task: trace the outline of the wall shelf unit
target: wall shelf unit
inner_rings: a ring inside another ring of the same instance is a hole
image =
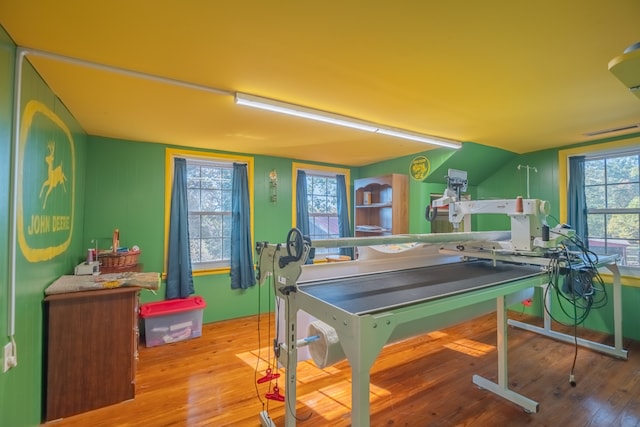
[[[370,236],[377,236],[408,233],[408,175],[395,174],[373,177],[354,180],[355,198],[355,221],[355,237]]]

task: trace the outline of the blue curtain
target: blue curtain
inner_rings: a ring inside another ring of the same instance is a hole
[[[351,237],[351,232],[348,211],[349,213],[349,208],[347,200],[346,183],[344,175],[336,175],[337,187],[337,205],[338,215],[339,237]],[[353,259],[353,248],[351,247],[340,248],[340,254],[348,256]]]
[[[568,224],[575,230],[577,235],[581,238],[586,248],[588,248],[588,235],[587,212],[587,207],[585,191],[585,175],[584,168],[585,156],[576,156],[569,159],[569,168],[568,201]]]
[[[247,171],[247,164],[234,163],[233,168],[232,193],[232,218],[231,241],[231,268],[230,272],[232,289],[246,289],[256,284],[252,255],[253,250],[251,238],[250,219],[250,206]]]
[[[303,170],[298,170],[296,184],[296,226],[301,232],[303,236],[308,237],[310,236],[309,214],[308,209],[308,204],[307,185],[306,174]]]
[[[190,253],[188,219],[187,183],[186,160],[177,157],[174,161],[174,178],[171,199],[171,204],[168,246],[168,254],[166,299],[185,298],[194,293]]]
[[[296,226],[300,231],[304,238],[310,238],[310,229],[308,207],[308,201],[307,184],[306,173],[298,169],[296,183]],[[313,264],[313,256],[311,253],[304,264]]]

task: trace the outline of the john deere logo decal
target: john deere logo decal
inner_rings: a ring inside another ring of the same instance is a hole
[[[28,102],[24,110],[20,131],[18,188],[17,189],[17,230],[19,246],[26,259],[31,262],[46,261],[66,251],[70,244],[73,230],[75,183],[75,148],[72,136],[65,123],[43,103],[33,100]]]
[[[54,188],[61,184],[66,193],[65,183],[66,177],[60,164],[54,168],[53,166],[55,149],[55,142],[51,141],[48,145],[49,152],[45,157],[45,161],[48,166],[48,176],[41,187],[40,194],[40,198],[44,197],[42,208],[45,210],[47,199]]]

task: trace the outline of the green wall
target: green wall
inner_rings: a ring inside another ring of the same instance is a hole
[[[18,237],[23,236],[24,243],[16,246],[15,285],[15,337],[18,366],[0,375],[0,426],[38,426],[41,419],[43,384],[43,300],[45,288],[60,276],[73,270],[77,257],[83,250],[82,237],[84,213],[84,170],[86,151],[86,136],[69,113],[26,60],[22,75],[21,110],[24,120],[31,124],[26,132],[21,133],[20,158],[18,169],[18,193],[21,202],[16,216],[24,226],[16,228]],[[0,85],[0,211],[0,328],[3,338],[0,342],[2,347],[10,341],[8,326],[8,299],[11,265],[9,258],[10,239],[12,146],[15,46],[4,32],[0,31],[1,54]],[[51,182],[51,173],[45,161],[51,142],[56,145],[51,168],[60,167],[66,181],[52,185],[52,192],[40,191],[44,183]],[[31,106],[38,105],[30,114],[24,114],[28,101]],[[50,225],[34,228],[34,219]],[[52,218],[64,218],[64,223],[53,222]]]
[[[178,148],[161,144],[134,142],[95,137],[90,137],[86,168],[86,203],[85,244],[88,249],[92,239],[98,239],[101,248],[110,247],[112,231],[119,228],[121,243],[126,246],[138,245],[142,252],[138,261],[144,265],[144,271],[163,272],[165,180],[165,151],[167,147]],[[255,241],[284,242],[292,223],[292,160],[266,156],[254,156],[254,221]],[[255,314],[260,303],[260,311],[268,310],[272,292],[268,284],[244,290],[231,290],[229,273],[194,276],[195,293],[203,297],[207,304],[203,317],[205,322],[210,322]],[[278,172],[277,202],[270,202],[269,173],[273,168]],[[142,291],[141,303],[164,300],[164,284],[158,292]]]
[[[8,270],[9,224],[9,209],[11,162],[11,127],[13,91],[13,75],[15,47],[4,31],[0,27],[0,334],[2,338],[0,345],[4,346],[8,341],[7,335],[8,321],[7,316],[9,275]],[[8,422],[14,419],[9,413],[5,414],[5,408],[15,404],[15,398],[10,400],[6,397],[13,391],[13,387],[19,387],[17,374],[9,377],[8,373],[0,374],[0,405],[3,409],[0,414],[0,425],[12,425]],[[37,389],[19,388],[23,392],[37,393]]]
[[[365,166],[358,169],[358,177],[367,177],[395,173],[406,174],[410,176],[409,192],[409,233],[431,233],[431,225],[425,218],[425,210],[430,201],[431,194],[442,194],[446,188],[446,177],[450,168],[467,171],[469,184],[467,193],[474,199],[479,198],[477,186],[489,177],[506,162],[517,157],[514,153],[469,142],[465,142],[460,149],[456,150],[444,148],[421,152],[415,154]],[[429,171],[426,178],[422,182],[411,177],[410,168],[412,160],[419,156],[425,156],[429,162]],[[478,215],[471,218],[472,229],[477,230]]]
[[[392,160],[376,163],[359,168],[357,172],[359,178],[363,178],[394,173],[409,175],[409,232],[422,234],[431,232],[431,225],[425,218],[425,211],[427,206],[430,202],[430,193],[442,193],[447,185],[441,182],[435,183],[423,181],[419,181],[411,177],[410,171],[411,161],[416,157],[421,156],[428,157],[431,172],[441,164],[451,157],[453,150],[447,149],[436,149],[438,150],[427,151],[408,156],[400,157]]]

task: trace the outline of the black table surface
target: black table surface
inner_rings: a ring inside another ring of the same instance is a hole
[[[542,274],[540,267],[534,266],[499,262],[494,266],[493,261],[478,260],[409,269],[369,274],[310,282],[299,285],[298,292],[304,292],[318,299],[356,315],[369,314],[445,297],[487,287],[494,286]]]

